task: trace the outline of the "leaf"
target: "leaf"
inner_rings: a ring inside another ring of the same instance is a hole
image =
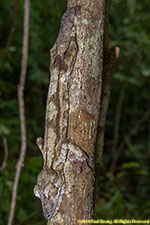
[[[124,163],[122,164],[122,168],[126,169],[131,168],[139,168],[140,167],[140,163],[138,162],[127,162],[129,163]]]

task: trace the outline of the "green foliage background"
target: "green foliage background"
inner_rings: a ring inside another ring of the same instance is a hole
[[[150,128],[150,123],[149,119],[145,120],[131,137],[125,140],[125,136],[136,126],[150,106],[149,95],[150,97],[150,65],[149,61],[150,43],[149,37],[150,17],[150,6],[148,0],[139,1],[137,0],[113,0],[110,13],[110,38],[112,46],[119,45],[121,49],[116,72],[113,78],[112,93],[110,105],[106,123],[106,128],[105,143],[102,166],[96,171],[97,181],[95,200],[95,209],[94,218],[98,218],[111,219],[115,218],[142,219],[149,218],[150,210],[150,203],[148,197],[150,193]],[[37,175],[41,169],[43,161],[35,143],[36,138],[43,135],[44,129],[46,101],[49,79],[49,66],[50,62],[49,51],[53,44],[57,36],[60,24],[60,19],[67,3],[63,0],[47,0],[41,1],[31,0],[30,21],[29,60],[25,92],[25,96],[28,142],[27,153],[19,185],[15,218],[14,224],[19,225],[43,225],[44,223],[40,202],[33,194],[33,188],[36,182]],[[3,156],[2,134],[6,136],[8,141],[9,155],[6,169],[0,173],[0,225],[5,225],[7,223],[16,164],[19,153],[20,139],[20,128],[18,111],[17,92],[17,85],[19,81],[22,43],[23,17],[23,1],[20,1],[19,10],[17,16],[17,23],[15,32],[3,63],[0,68],[0,162],[2,162]],[[1,1],[0,8],[0,58],[2,54],[12,25],[13,15],[13,7],[14,1],[10,0]],[[119,138],[115,153],[120,145],[120,144],[125,143],[113,174],[110,168],[114,158],[112,151],[117,102],[122,94],[122,104],[120,116]]]

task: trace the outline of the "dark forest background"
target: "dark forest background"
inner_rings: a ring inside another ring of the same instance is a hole
[[[103,158],[100,170],[96,170],[97,184],[95,198],[95,209],[94,218],[112,219],[116,218],[127,219],[149,219],[150,211],[150,121],[150,19],[150,5],[149,0],[137,1],[139,0],[113,0],[111,6],[109,20],[110,39],[112,47],[116,45],[120,46],[121,52],[118,59],[116,72],[113,77],[111,100],[107,117]],[[57,36],[60,24],[60,19],[66,7],[66,2],[63,0],[45,0],[43,1],[31,0],[30,19],[29,60],[25,90],[25,100],[27,127],[27,136],[28,144],[26,157],[20,180],[18,192],[16,212],[14,222],[15,225],[41,225],[46,224],[43,217],[40,202],[33,194],[33,188],[36,182],[37,175],[40,171],[43,163],[41,155],[35,143],[37,137],[43,136],[45,119],[46,99],[49,81],[49,68],[50,60],[49,51],[53,44]],[[17,159],[18,159],[20,144],[20,126],[18,109],[17,90],[17,86],[19,82],[21,55],[23,23],[23,1],[20,1],[18,11],[13,9],[17,1],[9,0],[5,0],[0,2],[0,115],[0,163],[2,162],[4,154],[3,148],[2,136],[6,137],[8,142],[9,156],[6,168],[0,172],[0,225],[6,225],[7,223]],[[4,50],[12,27],[14,27],[15,31],[4,58]],[[14,14],[16,14],[16,25],[15,20]]]

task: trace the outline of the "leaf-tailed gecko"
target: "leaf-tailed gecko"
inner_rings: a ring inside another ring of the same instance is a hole
[[[86,162],[88,168],[90,168],[88,164],[89,157],[87,153],[82,150],[81,148],[68,138],[68,129],[69,111],[71,102],[69,102],[69,98],[70,78],[75,65],[78,52],[78,46],[76,38],[76,28],[75,24],[76,14],[79,9],[78,7],[74,7],[66,10],[62,18],[61,23],[60,31],[56,42],[51,51],[51,65],[50,69],[51,75],[51,79],[47,101],[46,119],[45,134],[44,139],[40,138],[37,139],[37,144],[42,154],[44,159],[44,163],[43,168],[38,177],[36,186],[34,188],[34,193],[41,201],[42,206],[44,215],[46,219],[49,219],[55,216],[55,215],[59,209],[61,203],[66,189],[65,179],[64,168],[67,158],[68,153],[70,150],[73,154],[81,163]],[[80,167],[77,172],[81,172]]]

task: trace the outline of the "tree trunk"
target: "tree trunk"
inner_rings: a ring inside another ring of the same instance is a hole
[[[42,205],[44,215],[48,220],[48,225],[57,224],[72,225],[79,224],[77,220],[84,219],[91,219],[93,207],[94,171],[94,161],[93,161],[99,114],[102,79],[102,72],[104,20],[104,0],[87,0],[86,3],[82,0],[69,0],[67,9],[63,16],[59,34],[54,46],[51,51],[51,80],[47,99],[46,120],[44,141],[38,137],[37,143],[43,155],[44,161],[44,165],[42,170],[38,177],[37,184],[34,189],[35,195],[40,198]]]

